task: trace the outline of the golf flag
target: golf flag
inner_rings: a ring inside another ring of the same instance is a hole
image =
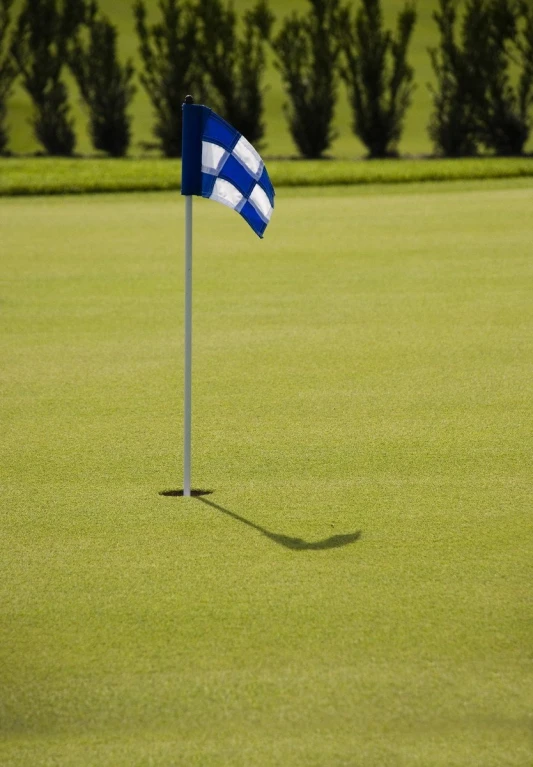
[[[247,139],[208,107],[191,103],[192,99],[183,103],[182,176],[181,195],[196,195],[217,201],[237,211],[247,222],[258,236],[262,238],[273,212],[275,192],[261,157]]]

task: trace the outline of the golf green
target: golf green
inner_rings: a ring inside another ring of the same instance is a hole
[[[531,441],[533,181],[512,180],[381,187],[280,190],[266,238],[260,242],[234,212],[202,199],[194,203],[193,486],[212,493],[187,500],[172,494],[182,487],[183,204],[179,194],[161,193],[0,200],[1,423],[0,652],[0,762],[3,767],[155,766],[204,767],[525,767],[533,762],[531,643]]]

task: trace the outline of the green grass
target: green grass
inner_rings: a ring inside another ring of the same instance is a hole
[[[259,242],[236,214],[204,200],[195,205],[193,485],[214,491],[204,503],[159,495],[181,486],[182,294],[182,201],[176,193],[1,200],[0,204],[1,260],[2,535],[0,539],[0,762],[3,767],[165,766],[241,767],[526,767],[532,763],[531,594],[531,347],[533,308],[530,297],[533,182],[519,180],[382,187],[282,190],[267,237]],[[292,541],[342,543],[358,532],[352,543],[319,549]]]
[[[181,184],[181,162],[158,158],[129,160],[95,159],[13,158],[0,160],[0,196],[79,193],[119,191],[178,190]],[[364,162],[338,161],[292,161],[268,160],[268,169],[275,187],[357,185],[387,183],[411,183],[425,181],[441,181],[533,177],[533,158],[479,158],[467,160],[395,160]]]
[[[427,49],[437,43],[436,27],[431,15],[437,4],[437,0],[425,0],[417,4],[418,21],[412,39],[410,61],[415,69],[416,87],[400,147],[402,154],[428,154],[432,149],[427,133],[427,126],[432,108],[428,84],[434,80]],[[268,153],[274,155],[293,155],[296,151],[289,134],[281,107],[285,99],[281,81],[270,55],[265,81],[266,90],[265,113],[267,129],[266,141]],[[34,151],[38,148],[28,123],[31,112],[31,101],[18,85],[10,102],[9,119],[11,126],[11,149],[16,152]],[[335,124],[338,136],[331,149],[332,154],[343,159],[359,157],[367,152],[351,131],[352,118],[344,86],[340,86],[338,104]],[[123,57],[132,57],[139,67],[131,0],[100,0],[100,5],[120,30],[119,46]],[[153,141],[152,131],[153,117],[151,105],[137,77],[138,91],[133,104],[133,135],[132,154],[139,154],[141,142]],[[78,151],[85,153],[92,151],[86,129],[87,120],[80,103],[79,95],[73,82],[68,79],[78,139]],[[304,11],[307,7],[305,0],[271,0],[270,4],[277,16],[275,30],[279,29],[283,17],[294,9]],[[394,26],[398,13],[405,0],[384,0],[383,4],[388,26]],[[239,12],[253,4],[252,0],[236,0],[235,6]],[[155,2],[147,2],[154,22],[158,17]],[[529,149],[533,151],[533,143],[529,142]]]

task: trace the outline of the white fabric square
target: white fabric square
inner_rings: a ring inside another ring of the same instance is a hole
[[[268,222],[270,219],[272,212],[272,207],[268,198],[265,192],[259,184],[256,184],[253,189],[249,199],[256,209],[259,214]]]
[[[218,145],[207,141],[202,141],[202,171],[211,175],[217,175],[220,171],[228,155],[227,151]]]
[[[263,162],[260,156],[251,144],[247,141],[245,137],[241,136],[234,148],[232,153],[246,168],[256,179],[259,178],[263,168]]]
[[[229,182],[223,179],[217,178],[214,185],[213,191],[210,196],[210,198],[223,204],[233,209],[237,209],[243,201],[243,196],[235,186]]]

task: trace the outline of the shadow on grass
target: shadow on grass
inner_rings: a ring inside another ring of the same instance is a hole
[[[229,510],[204,497],[212,494],[213,490],[191,489],[191,496],[196,498],[202,503],[256,530],[277,544],[296,551],[327,550],[346,546],[359,540],[361,536],[361,530],[349,534],[335,535],[321,541],[309,542],[302,539],[287,536],[273,532],[243,517],[235,512]],[[171,490],[161,491],[158,495],[166,497],[183,497],[183,489]]]
[[[360,530],[354,533],[341,535],[335,535],[323,540],[314,542],[308,542],[300,538],[295,538],[272,532],[261,526],[223,507],[204,497],[198,496],[198,500],[203,503],[258,531],[271,540],[280,545],[290,549],[299,551],[322,550],[337,548],[353,543],[359,539],[361,535]]]

